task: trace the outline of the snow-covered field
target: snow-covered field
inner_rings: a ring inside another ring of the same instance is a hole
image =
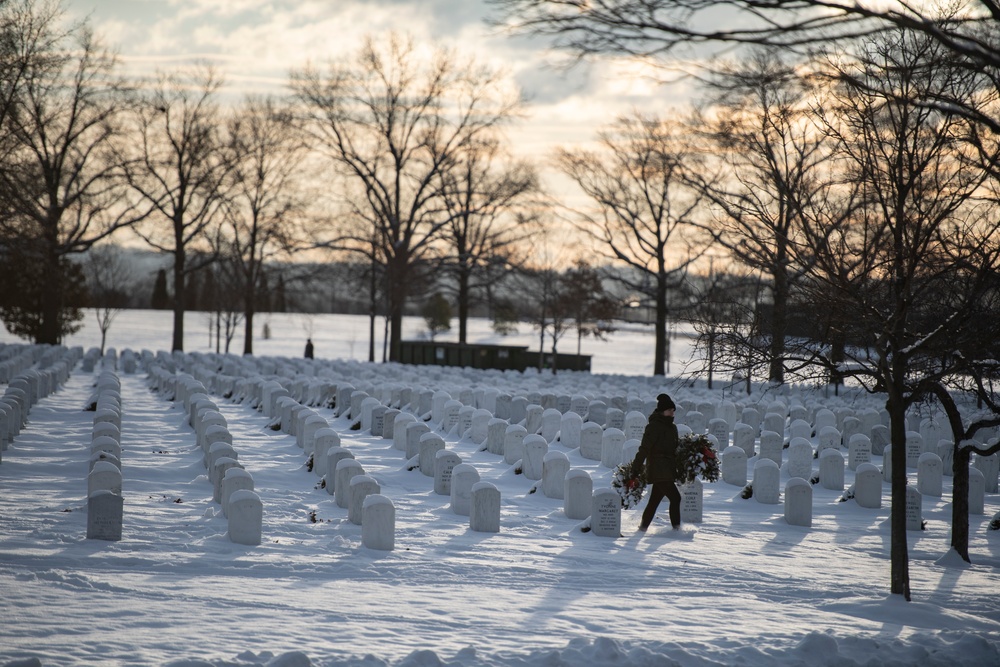
[[[321,485],[294,436],[268,428],[269,418],[247,405],[212,396],[227,422],[241,465],[251,474],[264,508],[261,545],[245,546],[231,542],[191,428],[180,406],[149,389],[144,371],[128,375],[121,370],[124,523],[122,541],[86,540],[87,472],[94,413],[83,411],[102,367],[88,374],[78,364],[68,382],[31,409],[27,426],[1,455],[0,489],[0,665],[171,665],[175,667],[264,665],[437,666],[520,665],[524,666],[803,665],[1000,665],[1000,532],[986,530],[991,517],[1000,510],[1000,495],[986,494],[985,514],[970,516],[970,566],[949,552],[950,477],[945,477],[943,497],[923,496],[924,530],[909,533],[912,603],[889,595],[888,484],[879,511],[840,501],[842,492],[814,485],[812,528],[792,526],[784,520],[784,507],[740,498],[741,487],[720,482],[704,486],[703,521],[674,534],[666,519],[666,503],[648,534],[636,532],[639,510],[623,510],[621,538],[605,538],[581,530],[587,522],[565,518],[562,500],[547,497],[503,459],[455,433],[442,435],[451,449],[501,491],[501,532],[475,533],[423,476],[390,441],[357,429],[329,408],[315,407],[396,507],[395,549],[384,552],[363,547],[360,530]],[[532,392],[649,398],[665,388],[678,400],[750,403],[750,399],[647,378],[653,349],[648,333],[637,329],[617,334],[607,343],[584,342],[597,372],[621,375],[500,375],[343,361],[368,357],[365,318],[271,316],[271,340],[256,343],[258,356],[288,357],[273,368],[331,372],[359,384],[405,384],[452,391],[492,387],[512,394]],[[154,351],[170,347],[169,313],[124,313],[112,328],[109,346]],[[866,396],[830,397],[800,389],[783,396],[754,396],[752,402],[859,408],[871,405]],[[549,446],[592,475],[595,488],[609,485],[612,471],[555,441]],[[189,315],[188,352],[208,350],[207,336]],[[310,368],[299,358],[307,334],[311,332],[319,357]],[[89,326],[66,342],[88,348],[98,341]]]

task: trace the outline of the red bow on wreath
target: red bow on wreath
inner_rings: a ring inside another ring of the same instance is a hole
[[[639,482],[637,478],[632,478],[627,481],[627,489],[632,490],[639,486]]]
[[[715,453],[709,448],[705,447],[702,452],[703,456],[703,461],[707,463],[710,459],[715,459],[716,457]]]

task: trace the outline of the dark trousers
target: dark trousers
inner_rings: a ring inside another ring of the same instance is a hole
[[[673,528],[679,528],[681,524],[680,513],[681,494],[673,481],[653,483],[649,492],[647,504],[642,516],[642,526],[648,526],[652,521],[659,505],[663,498],[667,497],[669,501],[669,511],[670,521]]]

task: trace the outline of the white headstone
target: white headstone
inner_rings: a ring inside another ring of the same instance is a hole
[[[518,424],[512,424],[505,429],[504,448],[504,462],[508,465],[512,465],[524,458],[524,451],[523,442],[527,432],[525,428]]]
[[[855,477],[855,500],[860,507],[872,509],[880,509],[882,505],[882,486],[883,480],[878,468],[874,464],[867,463],[858,465]]]
[[[848,467],[854,472],[861,463],[870,463],[872,456],[872,447],[870,438],[862,433],[858,433],[850,437],[848,445]]]
[[[830,448],[837,449],[841,448],[841,433],[836,427],[830,426],[823,426],[818,432],[817,454],[822,454],[823,450]]]
[[[626,438],[624,432],[618,429],[610,428],[604,431],[602,442],[601,459],[601,465],[605,467],[613,469],[622,463],[623,444]]]
[[[770,412],[765,414],[762,426],[762,432],[765,430],[775,432],[784,439],[785,429],[785,417],[780,414]]]
[[[451,451],[445,450],[440,450],[435,456],[434,483],[434,490],[436,494],[451,496],[451,484],[452,474],[454,467],[462,462],[459,455]]]
[[[783,460],[783,453],[784,449],[783,436],[776,432],[768,430],[762,430],[760,438],[760,458],[764,458],[772,460],[780,467]]]
[[[472,485],[470,493],[470,530],[477,532],[485,532],[496,533],[500,531],[500,517],[501,495],[499,489],[491,483],[480,481]]]
[[[741,487],[744,487],[747,483],[747,456],[745,451],[741,448],[737,446],[732,446],[727,448],[722,452],[721,459],[721,468],[722,478],[725,483]]]
[[[394,418],[393,435],[393,448],[403,452],[407,451],[407,442],[406,425],[410,423],[416,423],[417,421],[413,415],[408,413],[401,413]]]
[[[906,468],[915,468],[917,467],[921,453],[923,453],[923,439],[918,431],[908,431],[906,434]]]
[[[120,493],[116,494],[107,490],[98,490],[88,496],[87,511],[87,539],[96,539],[110,541],[119,541],[122,535],[123,515],[123,499]]]
[[[334,493],[336,505],[346,510],[349,506],[350,494],[350,481],[354,476],[364,474],[364,470],[361,464],[352,458],[343,458],[336,464]]]
[[[889,445],[890,441],[889,431],[887,427],[881,424],[877,424],[871,428],[871,434],[872,454],[875,456],[883,456],[885,448]]]
[[[937,452],[942,461],[942,465],[943,475],[949,477],[953,477],[954,451],[954,441],[942,439],[938,444]]]
[[[388,497],[378,494],[372,494],[365,498],[362,509],[362,545],[368,549],[390,551],[394,549],[395,516],[395,506]]]
[[[812,437],[813,426],[810,423],[802,419],[796,419],[789,424],[789,435],[790,439],[800,438],[808,440]]]
[[[973,467],[969,467],[969,514],[973,514],[980,515],[985,513],[985,479],[981,471]]]
[[[826,489],[839,491],[843,491],[845,484],[845,460],[843,455],[838,449],[828,448],[822,451],[819,456],[819,472],[820,484]]]
[[[370,495],[380,493],[380,487],[377,481],[368,475],[360,474],[352,477],[349,485],[348,520],[355,525],[361,525],[363,518],[363,504],[366,497]]]
[[[581,427],[580,446],[580,454],[583,458],[591,460],[600,461],[602,452],[603,436],[604,431],[601,426],[593,422],[587,422]]]
[[[729,433],[730,429],[729,424],[725,419],[715,418],[708,422],[708,434],[714,436],[717,442],[717,447],[720,451],[724,451],[729,445]]]
[[[595,490],[592,498],[591,511],[591,532],[596,536],[617,538],[621,536],[621,497],[613,488],[603,487]]]
[[[553,443],[558,435],[563,415],[558,409],[551,408],[543,411],[540,430],[540,433],[547,443]]]
[[[235,491],[230,495],[228,505],[228,527],[229,539],[234,543],[254,546],[262,543],[262,527],[263,509],[260,497],[253,491],[244,489]]]
[[[785,485],[785,520],[789,525],[811,527],[812,519],[812,486],[808,481],[801,478],[792,478]],[[829,449],[827,453],[840,455],[840,453]]]
[[[480,476],[475,467],[469,464],[462,463],[455,466],[452,471],[451,486],[451,508],[454,513],[463,516],[469,516],[471,512],[471,497],[472,487],[480,481]]]
[[[542,471],[542,478],[541,491],[546,497],[556,499],[563,499],[566,473],[570,470],[570,460],[564,453],[557,451],[550,451],[543,456]]]
[[[526,478],[530,480],[541,480],[543,469],[543,459],[548,450],[548,444],[542,436],[529,433],[523,440],[524,453],[522,467],[522,471]]]
[[[790,441],[788,449],[788,459],[786,465],[787,472],[789,477],[799,477],[807,480],[811,479],[812,474],[813,448],[809,441],[804,438],[796,436]]]
[[[606,428],[616,428],[620,430],[624,429],[624,424],[625,414],[623,410],[615,407],[609,407],[606,412],[606,421],[602,426]]]
[[[471,441],[476,444],[481,444],[486,443],[489,436],[489,425],[494,418],[491,412],[484,409],[475,409],[472,413],[472,420],[470,432]]]
[[[564,513],[568,519],[580,520],[589,517],[592,509],[593,480],[587,471],[580,469],[571,469],[566,474],[564,482]]]
[[[509,425],[506,420],[493,417],[490,417],[487,426],[487,431],[486,448],[489,453],[502,456],[504,452],[504,448],[507,429]]]
[[[703,519],[703,485],[700,479],[695,479],[688,483],[679,487],[681,498],[680,515],[683,523],[701,523]]]
[[[943,464],[940,457],[936,453],[926,452],[920,455],[918,462],[917,485],[917,491],[922,494],[941,498],[943,489]]]
[[[986,493],[998,493],[998,482],[1000,482],[1000,455],[995,454],[988,456],[977,455],[975,457],[974,466],[984,475],[985,489]]]
[[[752,484],[753,496],[759,504],[778,504],[780,500],[780,470],[777,464],[769,459],[758,459],[754,466]]]
[[[580,446],[581,436],[583,421],[581,415],[574,411],[562,415],[560,427],[560,436],[559,440],[561,445],[569,449],[574,449]]]
[[[325,477],[325,489],[329,495],[335,495],[336,481],[336,472],[339,462],[344,459],[353,459],[354,455],[348,449],[341,447],[331,447],[327,453],[327,459]]]
[[[445,448],[445,442],[438,433],[432,432],[426,432],[420,438],[418,459],[419,471],[425,476],[430,477],[434,477],[435,471],[435,462],[437,453]]]
[[[707,428],[708,420],[702,412],[696,410],[687,412],[684,417],[684,423],[691,429],[694,434],[698,435],[705,434]]]
[[[228,517],[229,509],[228,511],[229,501],[232,493],[238,490],[254,490],[254,484],[251,474],[247,471],[241,468],[229,468],[224,475],[221,486],[221,503],[224,516]]]
[[[420,439],[426,433],[430,432],[430,429],[425,422],[412,422],[405,425],[404,429],[406,434],[405,439],[406,443],[405,456],[407,460],[411,459],[419,454],[420,448]]]
[[[737,423],[733,430],[733,445],[742,449],[748,458],[755,455],[755,449],[756,433],[755,428],[750,425],[743,423]],[[720,445],[724,442],[720,440]]]
[[[922,530],[922,497],[919,491],[911,486],[907,486],[905,498],[906,506],[905,512],[906,518],[906,531],[918,531]]]

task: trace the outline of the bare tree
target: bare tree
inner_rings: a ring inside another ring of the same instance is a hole
[[[985,170],[972,168],[963,158],[963,136],[969,125],[960,115],[943,113],[920,104],[929,94],[965,95],[978,85],[973,75],[951,67],[940,46],[922,35],[899,31],[866,41],[855,51],[863,56],[837,65],[838,82],[824,108],[827,131],[835,137],[849,164],[848,178],[861,185],[864,204],[846,222],[832,227],[824,224],[813,230],[809,251],[815,263],[804,286],[814,303],[823,303],[850,344],[844,362],[821,355],[811,357],[860,382],[871,391],[886,393],[892,445],[891,592],[910,599],[905,517],[906,465],[906,411],[961,368],[946,351],[963,337],[970,310],[981,300],[979,281],[963,282],[963,274],[983,275],[996,270],[996,254],[986,253],[985,264],[969,267],[970,259],[952,247],[952,238],[969,238],[974,232],[995,240],[1000,231],[993,217],[973,199],[987,178]]]
[[[101,334],[100,350],[103,356],[105,349],[107,334],[116,317],[128,305],[129,291],[135,284],[135,276],[130,265],[119,246],[103,244],[91,248],[86,256],[85,271],[90,299],[94,308],[96,321]]]
[[[341,230],[321,242],[328,247],[363,252],[370,246],[373,228],[385,261],[387,301],[390,321],[389,360],[398,360],[404,310],[422,268],[428,266],[436,243],[453,216],[442,203],[441,190],[445,174],[455,166],[463,150],[511,119],[519,102],[496,73],[470,63],[463,63],[453,53],[439,52],[431,62],[422,61],[406,39],[392,34],[383,46],[369,38],[355,61],[347,66],[332,65],[325,74],[311,67],[293,73],[291,85],[303,108],[304,124],[314,139],[314,146],[325,153],[346,179],[351,219],[362,222],[353,229]]]
[[[305,207],[299,184],[302,177],[301,166],[304,155],[304,145],[294,128],[291,113],[272,98],[248,97],[240,110],[231,117],[228,130],[228,139],[234,160],[231,176],[232,187],[225,211],[226,228],[224,233],[232,251],[233,266],[239,279],[233,286],[240,294],[244,332],[243,354],[253,354],[253,323],[258,294],[263,287],[263,278],[266,264],[278,258],[293,246],[297,227]]]
[[[772,51],[757,50],[747,59],[723,68],[711,83],[712,118],[703,122],[715,153],[724,165],[722,177],[697,183],[714,207],[713,233],[735,258],[747,266],[760,271],[770,280],[771,304],[768,320],[770,339],[769,381],[783,383],[789,301],[797,283],[808,268],[808,258],[801,248],[806,217],[817,217],[816,208],[824,208],[833,188],[831,140],[813,123],[809,87],[790,65]],[[796,258],[804,259],[805,263],[795,263]]]
[[[499,140],[494,137],[485,137],[466,146],[458,155],[458,163],[443,175],[442,195],[451,221],[443,228],[442,239],[445,256],[441,265],[442,272],[453,279],[459,325],[458,343],[466,343],[470,310],[478,296],[504,277],[497,275],[496,268],[509,266],[505,259],[511,256],[513,248],[528,239],[538,229],[530,208],[530,197],[539,189],[535,169],[525,162],[506,159],[502,154]]]
[[[121,166],[115,153],[124,136],[122,120],[132,101],[125,82],[116,75],[116,58],[104,49],[86,25],[72,27],[67,33],[60,32],[58,8],[42,3],[37,11],[32,3],[17,4],[7,38],[15,39],[15,49],[31,49],[30,53],[18,51],[16,71],[4,73],[17,79],[4,83],[7,100],[2,114],[0,176],[0,194],[4,212],[0,219],[3,235],[16,240],[22,253],[38,266],[39,312],[30,333],[36,342],[55,344],[72,329],[67,291],[70,280],[65,259],[68,255],[85,251],[92,245],[141,218],[144,214],[126,203]]]
[[[617,274],[617,279],[633,291],[646,295],[655,305],[655,352],[653,374],[665,374],[668,344],[669,293],[682,285],[687,271],[704,253],[709,242],[698,221],[706,202],[704,195],[687,184],[693,179],[688,173],[697,162],[697,157],[684,145],[677,127],[658,118],[637,116],[623,118],[600,134],[600,147],[594,150],[562,149],[556,154],[559,166],[595,204],[591,212],[581,212],[575,223],[582,232],[598,242],[598,252],[609,260],[625,266],[627,271]]]
[[[155,249],[171,255],[173,259],[173,321],[172,350],[183,350],[187,277],[215,259],[207,238],[220,221],[225,199],[225,189],[232,162],[219,128],[224,126],[221,112],[214,99],[222,82],[211,68],[198,68],[176,74],[161,74],[137,111],[136,146],[129,152],[128,177],[134,196],[152,211],[150,219],[137,229],[141,237]],[[197,250],[202,251],[197,260],[189,261]]]

